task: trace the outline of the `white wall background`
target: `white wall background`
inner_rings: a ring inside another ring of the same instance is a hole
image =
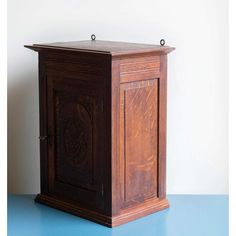
[[[150,43],[159,44],[160,38],[165,38],[168,45],[176,47],[175,51],[169,55],[168,82],[168,98],[167,183],[167,191],[170,195],[174,193],[187,194],[228,194],[228,65],[228,37],[227,0],[164,0],[147,0],[143,1],[133,0],[122,0],[116,1],[102,0],[98,1],[84,0],[40,0],[8,0],[8,185],[10,193],[39,193],[39,137],[37,65],[37,53],[23,48],[24,44],[48,42],[82,40],[89,39],[91,34],[95,33],[98,39]]]

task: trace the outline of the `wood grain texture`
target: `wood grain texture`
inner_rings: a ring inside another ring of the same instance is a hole
[[[67,78],[53,77],[47,77],[48,87],[48,107],[52,107],[48,111],[48,128],[50,133],[48,141],[49,143],[49,164],[50,176],[49,189],[56,195],[72,199],[81,201],[88,205],[96,206],[100,208],[104,206],[102,199],[103,195],[102,190],[103,183],[101,178],[102,170],[102,154],[99,150],[99,145],[102,145],[99,128],[102,124],[100,116],[102,115],[102,99],[97,88],[88,88],[79,82],[79,80],[74,80]]]
[[[105,169],[102,160],[110,162],[110,153],[109,148],[103,148],[103,142],[107,143],[106,147],[109,147],[110,138],[109,125],[109,109],[110,105],[104,99],[104,93],[106,87],[109,91],[109,81],[105,77],[109,76],[110,66],[110,60],[109,56],[104,57],[99,55],[87,57],[87,54],[82,53],[78,55],[65,53],[56,53],[46,53],[42,61],[46,76],[39,81],[45,81],[46,93],[46,108],[41,112],[46,114],[47,124],[46,129],[47,139],[42,142],[47,144],[47,159],[43,153],[42,158],[45,162],[42,166],[42,171],[48,179],[47,186],[49,194],[54,197],[74,202],[79,201],[89,208],[94,208],[109,213],[111,209],[107,200],[105,205],[105,200],[110,199],[109,191],[104,190],[111,188],[111,178],[105,178],[109,168]],[[88,67],[92,67],[91,71]],[[43,167],[47,164],[47,168]]]
[[[123,59],[120,64],[120,83],[130,82],[133,81],[144,80],[148,79],[157,78],[160,72],[160,61],[159,56],[144,56],[140,57]]]
[[[41,188],[41,193],[36,197],[36,201],[83,217],[111,227],[119,225],[168,207],[168,202],[166,198],[166,107],[167,55],[173,48],[114,42],[98,42],[94,43],[88,42],[59,43],[47,45],[33,45],[28,47],[39,52],[39,85],[40,107],[40,136],[45,138],[40,138]]]
[[[121,188],[124,207],[141,202],[148,198],[152,198],[157,197],[157,116],[157,94],[158,90],[157,85],[157,79],[150,80],[121,84],[120,93],[120,152]]]

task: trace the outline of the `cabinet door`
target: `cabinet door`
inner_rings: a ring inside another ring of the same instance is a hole
[[[81,83],[79,80],[73,78],[49,77],[47,78],[48,108],[48,144],[49,176],[49,192],[54,196],[79,203],[83,205],[99,208],[103,208],[102,159],[102,150],[99,149],[102,137],[98,137],[103,128],[102,117],[102,98],[98,88]]]
[[[158,79],[149,80],[126,83],[120,85],[120,183],[122,208],[125,208],[149,199],[157,198],[157,174],[158,152],[157,148],[158,139],[157,141],[158,107]]]

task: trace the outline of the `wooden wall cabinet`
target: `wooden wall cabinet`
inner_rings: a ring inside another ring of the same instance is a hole
[[[57,208],[111,227],[116,226],[168,207],[168,202],[166,198],[166,98],[167,56],[174,48],[163,46],[91,40],[75,42],[44,44],[36,44],[26,47],[39,52],[39,85],[40,107],[40,154],[41,176],[41,193],[36,197],[35,201]]]

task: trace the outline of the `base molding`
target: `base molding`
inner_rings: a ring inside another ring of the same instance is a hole
[[[41,194],[38,194],[35,199],[36,202],[41,203],[66,212],[76,215],[101,224],[110,227],[114,227],[128,222],[139,218],[153,213],[164,209],[169,207],[169,204],[167,199],[158,200],[158,199],[154,201],[145,203],[141,205],[138,207],[126,209],[121,212],[121,214],[112,217],[87,209],[68,203],[50,196],[45,195]]]

